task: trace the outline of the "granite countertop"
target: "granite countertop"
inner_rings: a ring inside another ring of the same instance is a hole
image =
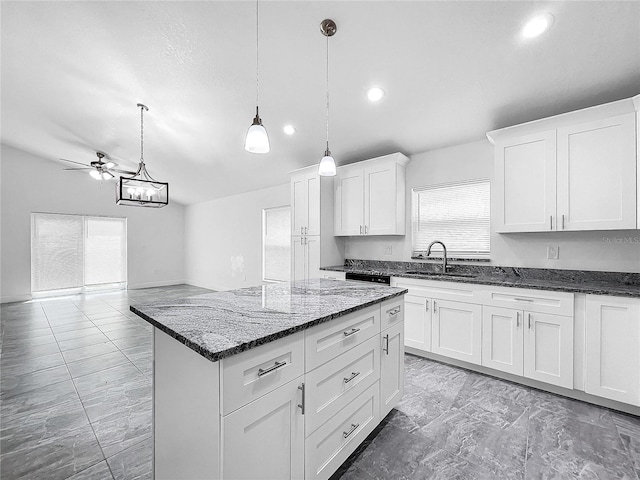
[[[132,311],[156,327],[206,358],[215,361],[278,339],[363,308],[406,293],[405,289],[358,282],[343,282],[332,280],[316,279],[303,282],[281,283],[193,296],[165,303],[160,302],[131,306]]]
[[[631,297],[640,298],[640,274],[634,273],[606,272],[504,267],[469,265],[452,265],[447,276],[433,274],[441,272],[441,264],[410,262],[395,262],[360,260],[347,260],[345,265],[323,267],[322,270],[371,274],[379,274],[397,277],[500,286],[604,295]],[[417,271],[421,273],[406,273],[409,271]]]

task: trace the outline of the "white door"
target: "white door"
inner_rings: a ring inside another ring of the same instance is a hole
[[[397,198],[396,187],[396,169],[397,167],[395,163],[388,163],[369,167],[364,170],[364,221],[365,229],[364,233],[368,235],[377,235],[392,234],[396,233]]]
[[[556,138],[555,129],[499,143],[495,147],[495,187],[493,193],[497,206],[496,232],[528,232],[556,230]]]
[[[476,364],[481,364],[482,330],[482,309],[481,305],[435,299],[433,300],[431,352]]]
[[[339,170],[334,182],[335,194],[335,207],[334,234],[337,235],[351,236],[364,234],[364,191],[363,170],[360,168],[346,168]]]
[[[533,379],[567,388],[573,388],[573,317],[524,311],[525,322],[524,345],[524,376]]]
[[[431,314],[430,299],[420,296],[410,294],[406,294],[404,298],[405,311],[404,322],[404,337],[405,345],[419,350],[427,352],[431,351]]]
[[[523,311],[489,306],[484,306],[482,316],[482,365],[491,368],[517,375],[523,375],[523,316]]]
[[[636,229],[636,123],[635,112],[620,116],[559,129],[557,135],[558,155],[557,210],[559,221],[558,230],[575,230]]]
[[[387,329],[382,332],[380,393],[381,397],[380,407],[381,409],[381,418],[385,417],[398,402],[402,398],[404,390],[404,327],[400,321],[399,323]]]
[[[296,380],[285,385],[239,409],[223,418],[223,452],[222,477],[226,480],[265,480],[302,479],[304,475],[304,418],[298,405],[301,401],[300,381]]]
[[[586,373],[585,392],[607,398],[635,405],[640,405],[640,299],[587,295],[586,302]]]
[[[306,246],[304,242],[306,237],[294,236],[291,240],[292,259],[291,264],[292,273],[291,277],[292,281],[296,281],[305,279],[307,262],[306,257]]]
[[[304,235],[304,228],[307,227],[308,219],[308,198],[307,177],[304,175],[300,175],[291,178],[291,235]]]
[[[320,236],[309,236],[305,237],[306,257],[306,270],[305,279],[320,278]]]

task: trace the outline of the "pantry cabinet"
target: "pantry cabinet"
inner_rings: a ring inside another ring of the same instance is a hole
[[[321,178],[317,173],[316,169],[303,169],[305,170],[291,176],[290,186],[291,190],[291,229],[292,235],[320,235],[320,184]]]
[[[292,238],[292,281],[305,280],[320,277],[320,236],[296,236]]]
[[[637,97],[540,120],[487,133],[487,137],[495,146],[495,178],[492,195],[496,204],[495,228],[499,233],[522,232],[636,229],[637,225],[637,113]]]
[[[338,168],[334,183],[334,236],[393,235],[405,235],[405,168],[409,161],[407,157],[399,153],[393,154],[344,166]]]
[[[640,299],[592,295],[586,295],[586,301],[585,392],[638,406],[640,402]]]

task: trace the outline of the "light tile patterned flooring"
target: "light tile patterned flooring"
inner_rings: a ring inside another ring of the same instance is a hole
[[[151,386],[152,364],[151,327],[129,311],[129,305],[209,292],[200,288],[183,285],[121,292],[84,295],[0,306],[0,400],[1,404],[0,479],[151,479]],[[369,480],[422,479],[624,479],[637,480],[640,472],[640,419],[406,354],[406,386],[404,399],[332,478]]]

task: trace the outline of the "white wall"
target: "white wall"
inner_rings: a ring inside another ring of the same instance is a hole
[[[37,212],[127,217],[128,275],[129,288],[135,288],[184,283],[184,206],[171,201],[167,207],[156,209],[116,206],[115,201],[115,182],[97,182],[86,173],[64,171],[65,165],[38,157],[2,144],[0,161],[1,181],[1,269],[0,294],[3,302],[30,299],[30,213]]]
[[[227,290],[262,284],[262,209],[290,205],[290,188],[289,183],[282,185],[192,205],[186,207],[185,222],[185,236],[186,240],[185,259],[186,280],[189,284],[217,290]]]
[[[619,231],[498,234],[491,229],[491,264],[501,266],[630,272],[640,272],[640,234],[639,230]],[[407,235],[403,237],[378,237],[366,238],[352,237],[346,241],[346,258],[380,260],[411,261],[411,189],[415,187],[481,178],[490,178],[493,182],[494,170],[493,148],[488,141],[484,140],[453,147],[414,155],[407,167]],[[559,260],[548,260],[545,255],[548,245],[561,247]],[[392,255],[383,255],[386,246],[392,246]],[[496,217],[495,202],[492,202],[492,216]]]

